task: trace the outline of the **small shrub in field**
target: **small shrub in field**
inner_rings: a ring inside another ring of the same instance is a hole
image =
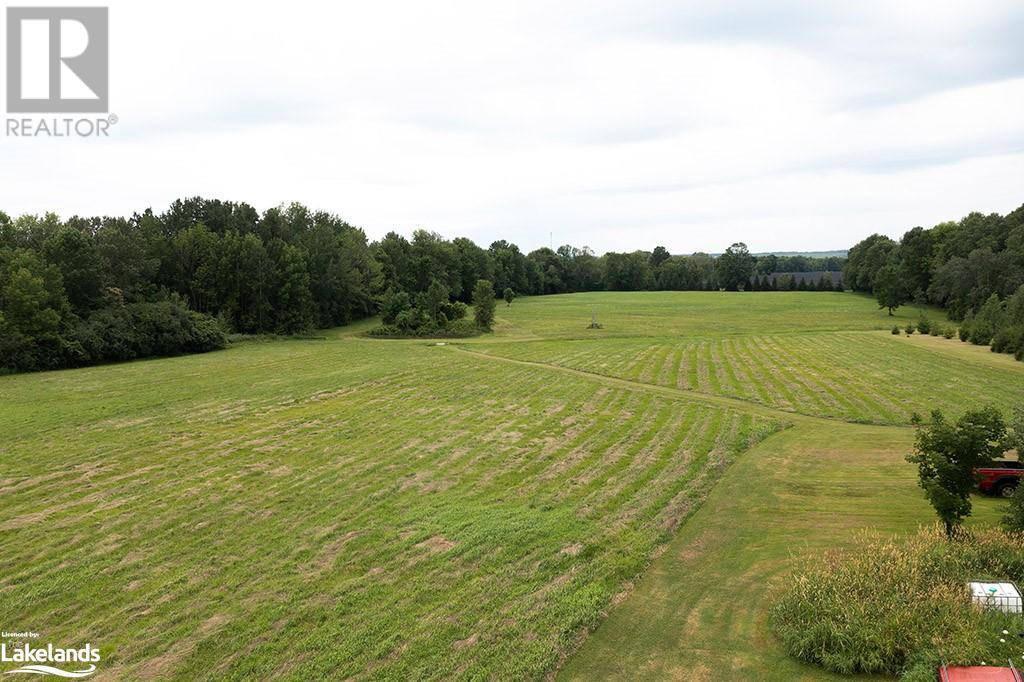
[[[929,330],[929,334],[934,337],[938,337],[942,332],[942,330],[938,324],[932,324]]]
[[[898,326],[899,325],[894,325],[891,331],[892,335],[898,335],[900,334],[900,330]]]
[[[915,331],[915,325],[912,323],[908,323],[905,328],[905,333],[906,331],[907,336],[911,336]]]
[[[1016,616],[972,606],[966,587],[967,581],[982,579],[1018,581],[1024,578],[1024,535],[991,528],[962,534],[956,541],[949,541],[937,525],[902,541],[862,535],[848,553],[829,553],[790,580],[771,610],[771,623],[790,655],[838,673],[904,674],[904,679],[934,679],[939,663],[962,664],[996,663],[1021,655],[1021,645],[1015,641],[999,642],[1002,629],[1021,630]]]
[[[947,326],[943,331],[942,334],[945,339],[952,339],[956,333],[956,330],[952,327]]]
[[[917,323],[916,327],[918,332],[922,334],[922,335],[926,335],[930,333],[931,327],[932,325],[930,321],[926,316],[922,316]]]

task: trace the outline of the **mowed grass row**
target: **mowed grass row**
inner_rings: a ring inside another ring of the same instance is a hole
[[[895,323],[901,326],[916,321],[922,311],[934,320],[946,320],[944,311],[934,308],[900,307],[893,316],[879,309],[873,297],[855,293],[793,292],[592,292],[517,299],[511,306],[498,303],[496,334],[512,339],[546,338],[551,339],[611,339],[629,337],[677,338],[757,333],[770,334],[798,331],[857,331],[890,330]],[[593,317],[602,325],[602,329],[587,329]]]
[[[32,629],[62,647],[90,642],[105,654],[96,679],[254,679],[536,677],[556,666],[644,566],[677,525],[694,510],[734,455],[778,426],[771,420],[514,365],[490,362],[422,343],[346,340],[247,344],[222,353],[0,379],[0,558],[0,620],[7,629]]]
[[[935,407],[957,414],[971,404],[987,401],[1007,409],[1024,401],[1024,366],[1007,357],[1001,363],[983,362],[959,341],[943,339],[927,346],[885,333],[857,332],[815,332],[798,334],[742,335],[674,340],[635,339],[588,341],[535,341],[477,346],[478,350],[516,359],[542,362],[630,380],[743,399],[794,412],[860,422],[881,423],[908,423],[914,410],[926,416]],[[936,344],[944,344],[963,353],[937,352]]]

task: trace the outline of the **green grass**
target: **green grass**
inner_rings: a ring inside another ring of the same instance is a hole
[[[910,533],[935,518],[916,485],[915,473],[902,458],[913,442],[913,429],[809,421],[771,437],[741,456],[718,483],[701,509],[686,523],[664,553],[642,577],[631,596],[611,614],[562,671],[562,679],[702,680],[743,679],[772,681],[848,679],[799,662],[787,656],[768,625],[768,613],[775,592],[783,587],[790,572],[804,565],[803,557],[850,546],[863,529],[879,534]],[[998,520],[1004,501],[976,496],[971,524],[991,524]]]
[[[49,642],[92,643],[106,653],[102,668],[117,677],[250,678],[537,676],[553,667],[648,560],[652,552],[700,501],[737,451],[776,427],[774,421],[726,409],[487,361],[424,344],[344,339],[247,344],[223,353],[1,379],[3,444],[0,622],[44,633]]]
[[[892,325],[918,321],[920,308],[900,307],[893,318],[878,308],[872,297],[850,293],[798,292],[594,292],[518,299],[510,306],[498,303],[496,334],[512,338],[601,339],[621,337],[665,338],[756,333],[767,334],[807,331],[842,331],[891,330]],[[930,307],[925,311],[931,319],[945,319],[942,311]],[[603,325],[603,329],[587,330],[592,314]]]
[[[867,423],[909,423],[913,411],[926,416],[935,408],[958,414],[966,405],[963,395],[983,391],[985,400],[1007,409],[1024,400],[1024,364],[1005,356],[990,354],[998,363],[979,363],[975,355],[935,353],[937,346],[964,346],[960,341],[941,339],[929,345],[885,332],[812,332],[768,335],[750,334],[668,341],[660,339],[609,339],[597,341],[548,340],[487,345],[487,352],[522,360],[548,363],[604,375],[686,390],[734,397],[793,412]]]
[[[99,673],[108,679],[537,678],[557,668],[574,679],[792,679],[823,676],[787,658],[765,627],[769,591],[805,553],[846,544],[860,528],[905,532],[932,518],[903,459],[914,434],[907,426],[850,424],[847,420],[904,423],[910,411],[939,406],[955,412],[985,400],[1007,407],[1024,396],[1024,365],[952,340],[888,336],[893,321],[868,298],[851,294],[710,292],[571,295],[523,299],[500,309],[495,334],[454,343],[361,339],[373,322],[323,333],[323,340],[252,340],[214,354],[0,378],[0,622],[6,630],[33,629],[57,645],[95,644],[104,654]],[[996,519],[1001,501],[978,499],[975,523]],[[900,309],[896,323],[916,319],[917,311]],[[605,329],[586,331],[593,310]]]

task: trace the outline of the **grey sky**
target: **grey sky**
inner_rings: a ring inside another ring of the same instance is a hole
[[[977,210],[1006,212],[1024,202],[1024,7],[1017,2],[429,2],[154,3],[111,1],[111,109],[121,120],[109,140],[0,139],[0,208],[10,213],[125,214],[194,194],[249,202],[260,209],[293,200],[337,213],[376,237],[391,229],[406,233],[421,227],[482,243],[505,237],[529,250],[550,242],[590,246],[599,252],[666,245],[672,252],[717,251],[740,239],[757,251],[844,248],[875,230],[893,235]]]

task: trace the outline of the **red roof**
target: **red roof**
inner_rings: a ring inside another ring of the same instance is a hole
[[[939,677],[941,682],[1022,682],[1020,675],[1014,669],[1007,667],[985,666],[971,666],[967,667],[942,667]]]

